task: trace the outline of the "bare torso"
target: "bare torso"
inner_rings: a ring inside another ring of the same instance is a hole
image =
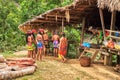
[[[59,41],[59,36],[57,35],[53,35],[52,40],[55,41]]]
[[[36,40],[38,41],[42,41],[43,39],[42,40],[42,35],[38,34],[37,33]]]
[[[43,35],[44,40],[48,40],[48,35],[46,34]]]

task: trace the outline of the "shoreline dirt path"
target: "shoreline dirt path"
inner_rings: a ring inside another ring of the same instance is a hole
[[[81,67],[78,60],[76,59],[69,59],[66,63],[62,63],[58,58],[55,58],[51,56],[46,56],[48,57],[43,57],[43,61],[42,62],[38,61],[37,62],[38,67],[35,73],[31,75],[29,75],[15,79],[18,80],[120,80],[119,73],[113,71],[111,67],[104,66],[100,65],[94,64],[90,67]],[[22,52],[23,54],[23,51]]]

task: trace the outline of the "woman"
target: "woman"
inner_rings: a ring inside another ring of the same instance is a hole
[[[37,54],[37,60],[41,60],[40,61],[42,60],[42,56],[43,46],[43,38],[41,33],[40,30],[36,37],[37,47],[38,52],[37,50],[38,53]]]
[[[33,36],[31,31],[29,30],[26,35],[26,39],[28,52],[28,57],[31,57],[32,59],[32,56],[34,48]]]
[[[59,55],[62,59],[62,62],[65,62],[66,60],[65,56],[67,52],[67,46],[68,44],[66,36],[65,38],[65,33],[62,33],[62,37],[60,38],[59,51]]]

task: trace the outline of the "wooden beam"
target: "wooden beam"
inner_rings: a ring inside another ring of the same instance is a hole
[[[82,24],[82,28],[81,39],[80,44],[82,44],[84,39],[84,31],[86,24],[85,26],[86,22],[86,18],[84,17],[83,16]]]
[[[64,32],[64,18],[62,18],[62,32]]]
[[[88,0],[89,5],[91,5],[91,0]]]
[[[116,11],[112,11],[111,18],[111,22],[110,29],[111,31],[115,29],[116,16]],[[111,33],[110,31],[110,35],[111,37]]]
[[[62,19],[57,20],[57,22],[55,19],[51,19],[49,20],[37,20],[30,22],[30,24],[39,23],[61,23],[62,21]],[[70,20],[69,24],[70,23],[76,23],[80,20]],[[69,23],[68,22],[63,18],[65,23]]]
[[[103,12],[101,8],[99,8],[99,10],[101,22],[103,33],[104,40],[106,40],[105,32],[105,28],[104,19]]]
[[[62,15],[57,15],[57,18],[61,18],[62,20],[63,16],[65,18],[67,17]],[[56,15],[47,15],[47,18],[52,17],[56,18]],[[74,19],[75,17],[75,19],[78,18],[78,17],[74,15],[74,16],[69,17]]]

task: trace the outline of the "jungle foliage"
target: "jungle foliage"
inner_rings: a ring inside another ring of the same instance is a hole
[[[32,18],[37,15],[41,15],[40,14],[45,12],[46,11],[56,7],[63,6],[64,6],[71,3],[74,0],[0,0],[0,52],[1,50],[3,51],[7,51],[11,50],[14,51],[21,48],[19,47],[25,45],[25,38],[24,33],[20,32],[18,28],[18,25]]]

